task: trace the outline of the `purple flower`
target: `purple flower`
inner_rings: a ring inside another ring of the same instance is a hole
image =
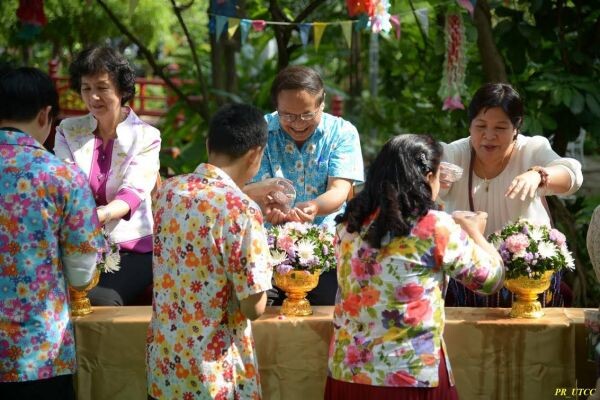
[[[398,310],[391,310],[393,311],[384,310],[381,314],[383,318],[382,322],[385,328],[388,329],[394,326],[398,327],[402,325],[402,316]]]
[[[284,275],[288,273],[293,269],[290,265],[286,264],[281,264],[277,266],[276,269],[279,274]]]
[[[524,256],[524,260],[528,263],[532,263],[530,262],[534,259],[534,255],[530,252],[526,252]]]
[[[430,331],[429,333],[423,334],[416,337],[411,340],[411,343],[416,354],[430,354],[434,352],[433,335]]]
[[[559,231],[555,229],[551,229],[549,236],[552,241],[555,242],[558,247],[562,246],[566,241],[566,238],[564,234],[563,234]]]

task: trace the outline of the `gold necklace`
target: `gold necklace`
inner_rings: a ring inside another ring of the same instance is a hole
[[[481,165],[481,170],[483,177],[484,181],[483,183],[485,186],[485,191],[489,193],[489,186],[493,178],[488,179],[485,173],[485,171],[483,167],[483,163],[478,159]],[[508,156],[508,157],[505,156],[502,161],[501,168],[499,174],[495,176],[499,176],[507,165],[511,157],[514,150],[516,144],[514,142],[511,151]]]

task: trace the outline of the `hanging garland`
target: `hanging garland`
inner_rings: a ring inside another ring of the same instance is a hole
[[[464,109],[461,99],[461,94],[465,89],[464,85],[466,64],[465,53],[465,33],[463,21],[461,14],[457,12],[450,12],[446,15],[445,32],[446,51],[441,85],[438,94],[443,101],[443,105],[442,110]]]

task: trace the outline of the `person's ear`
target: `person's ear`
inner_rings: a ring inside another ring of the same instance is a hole
[[[37,118],[37,122],[40,128],[44,129],[52,125],[52,118],[50,115],[51,109],[52,111],[52,106],[46,106],[41,109],[38,113]]]
[[[261,161],[264,148],[263,146],[258,146],[248,150],[247,158],[247,162],[248,168],[257,164]]]

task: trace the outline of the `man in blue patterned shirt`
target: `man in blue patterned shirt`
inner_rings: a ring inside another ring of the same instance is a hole
[[[324,112],[325,93],[322,79],[314,69],[301,66],[291,66],[280,71],[273,83],[271,90],[271,99],[277,110],[265,116],[269,130],[268,140],[260,169],[255,178],[255,183],[245,186],[245,192],[260,204],[265,204],[258,196],[266,191],[265,187],[273,182],[273,178],[284,178],[292,182],[296,192],[296,204],[289,210],[283,210],[275,204],[266,204],[264,211],[267,222],[275,225],[289,221],[312,222],[325,225],[333,231],[335,225],[333,217],[344,211],[346,200],[354,184],[364,180],[363,162],[358,132],[350,122]],[[314,305],[334,304],[336,285],[335,269],[323,275],[317,288],[308,297]]]

